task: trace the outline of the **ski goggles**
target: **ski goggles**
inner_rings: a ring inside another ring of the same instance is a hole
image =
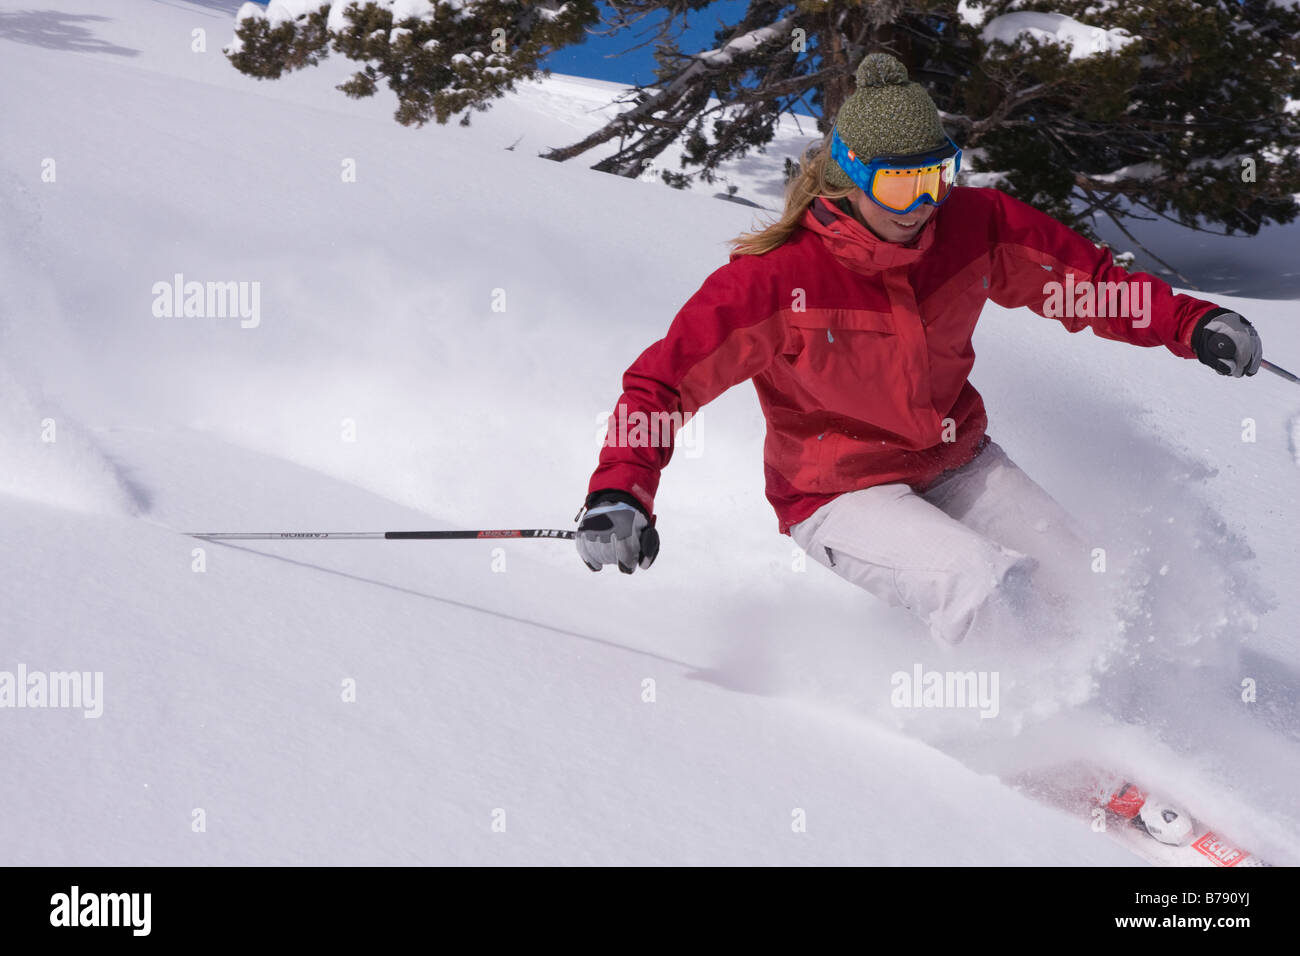
[[[946,200],[954,185],[960,168],[961,150],[950,139],[943,145],[927,152],[902,155],[878,156],[866,162],[843,142],[835,128],[831,140],[831,156],[853,183],[863,190],[875,203],[896,214],[907,214],[924,202],[937,206]]]

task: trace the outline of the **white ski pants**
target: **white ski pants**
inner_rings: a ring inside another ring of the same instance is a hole
[[[840,495],[790,530],[791,537],[816,561],[889,604],[905,606],[927,623],[934,638],[953,645],[968,637],[993,593],[1002,587],[1010,607],[1018,610],[1029,598],[1029,588],[1060,587],[1061,577],[1087,568],[1088,553],[1069,514],[1007,457],[1001,447],[990,440],[976,458],[919,495],[904,484],[884,484]]]

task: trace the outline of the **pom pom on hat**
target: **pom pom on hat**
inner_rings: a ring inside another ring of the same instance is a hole
[[[856,83],[859,90],[869,87],[882,87],[888,85],[906,85],[909,81],[906,68],[897,58],[885,53],[875,53],[867,56],[860,63],[856,71]]]

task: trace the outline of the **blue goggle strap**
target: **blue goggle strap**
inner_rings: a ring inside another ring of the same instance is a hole
[[[868,162],[857,156],[853,155],[838,133],[838,128],[833,128],[831,142],[831,156],[853,183],[884,208],[890,208],[881,203],[872,196],[872,188],[876,172],[885,168],[917,168],[938,163],[950,158],[954,160],[954,181],[960,170],[961,150],[949,138],[945,145],[924,153],[876,157]],[[909,212],[925,201],[934,202],[925,193],[904,210],[891,210],[900,213]]]

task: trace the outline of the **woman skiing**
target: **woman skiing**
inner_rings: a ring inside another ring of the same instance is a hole
[[[934,637],[953,644],[968,636],[996,591],[1014,597],[1045,558],[1080,567],[1087,559],[1063,509],[987,437],[984,403],[967,379],[974,362],[971,336],[986,300],[1058,318],[1072,333],[1088,326],[1099,336],[1199,359],[1223,375],[1254,375],[1263,354],[1257,333],[1243,317],[1209,302],[1174,293],[1164,281],[1115,267],[1108,252],[1048,216],[998,190],[955,186],[961,152],[943,131],[935,104],[898,60],[873,53],[858,66],[856,92],[846,100],[827,139],[790,186],[781,220],[737,239],[729,262],[711,274],[678,313],[664,338],[644,351],[624,374],[622,393],[588,491],[576,537],[579,554],[592,571],[613,563],[626,573],[652,565],[659,548],[652,502],[673,444],[615,430],[615,421],[682,422],[729,387],[752,378],[768,425],[764,453],[767,495],[785,532],[818,562],[890,604],[905,606],[927,622]]]

